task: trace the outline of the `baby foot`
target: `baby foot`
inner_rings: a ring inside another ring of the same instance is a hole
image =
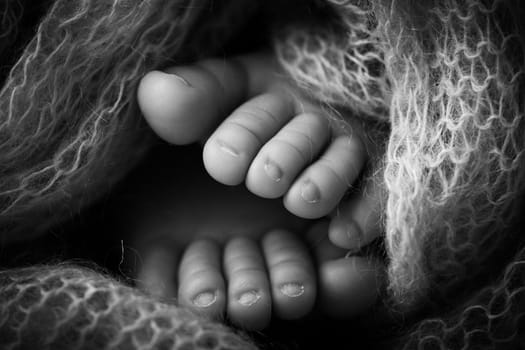
[[[186,248],[178,265],[177,289],[172,281],[173,272],[177,259],[164,253],[165,244],[158,245],[149,250],[155,254],[145,254],[143,267],[139,276],[145,288],[161,297],[176,296],[179,304],[209,317],[218,318],[225,314],[232,323],[247,330],[261,330],[269,324],[272,314],[282,319],[297,319],[311,312],[316,298],[316,279],[313,261],[305,244],[294,235],[284,230],[275,230],[264,235],[260,242],[247,237],[236,237],[228,240],[223,247],[211,239],[196,239]]]
[[[246,330],[261,330],[268,326],[272,317],[288,320],[298,319],[310,313],[317,302],[320,311],[331,317],[348,319],[362,313],[375,303],[381,287],[383,268],[380,262],[372,257],[348,256],[348,251],[335,246],[327,240],[327,225],[322,223],[314,226],[307,234],[308,246],[295,235],[283,230],[275,230],[268,233],[259,241],[246,237],[238,237],[228,240],[224,246],[208,239],[198,239],[188,246],[179,262],[168,254],[163,254],[165,245],[159,245],[153,248],[154,254],[145,254],[144,265],[140,275],[144,288],[160,297],[176,297],[179,304],[211,318],[220,318],[224,315],[234,324]],[[173,282],[174,271],[178,275],[177,283]]]
[[[243,237],[235,238],[227,242],[224,248],[221,262],[221,249],[210,241],[196,241],[189,246],[182,259],[179,269],[179,303],[207,315],[218,316],[225,311],[229,319],[235,324],[245,329],[260,330],[267,326],[273,313],[281,319],[296,319],[310,312],[314,304],[316,293],[316,283],[314,269],[306,246],[293,235],[285,231],[275,230],[263,236],[260,248],[256,241]]]
[[[306,218],[319,218],[331,212],[360,173],[366,158],[366,152],[360,137],[361,132],[357,123],[351,124],[353,133],[342,132],[341,128],[333,126],[322,109],[294,91],[277,73],[278,69],[270,57],[261,55],[251,55],[229,60],[206,60],[191,66],[175,67],[163,72],[151,72],[143,78],[138,91],[138,100],[147,121],[160,137],[173,144],[185,144],[205,138],[211,130],[215,129],[204,146],[203,157],[206,169],[213,178],[226,185],[237,185],[243,182],[252,193],[265,198],[276,198],[284,196],[284,205],[293,214]]]
[[[348,256],[348,251],[337,247],[330,243],[326,236],[326,224],[320,223],[312,228],[307,234],[311,250],[315,256],[315,263],[306,244],[296,236],[286,231],[276,230],[267,234],[262,238],[260,246],[252,239],[240,237],[228,241],[223,250],[222,265],[220,259],[220,246],[210,241],[197,241],[191,244],[185,253],[179,268],[179,287],[178,298],[180,304],[211,317],[220,317],[224,312],[232,323],[246,330],[262,330],[269,324],[272,314],[278,318],[288,320],[298,319],[310,313],[317,301],[320,311],[331,317],[342,319],[348,319],[360,314],[374,305],[380,292],[384,268],[379,260],[373,257]]]

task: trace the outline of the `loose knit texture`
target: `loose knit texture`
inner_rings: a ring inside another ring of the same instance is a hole
[[[276,43],[276,53],[283,67],[300,87],[320,101],[346,108],[363,117],[368,117],[387,122],[389,101],[388,92],[388,81],[385,72],[382,43],[377,31],[377,23],[373,16],[371,5],[367,3],[348,2],[334,5],[334,11],[339,17],[336,23],[319,22],[315,27],[310,24],[302,26],[289,26]]]
[[[418,23],[421,19],[409,20],[404,26],[391,22],[385,25],[392,49],[386,52],[385,61],[392,84],[392,98],[390,113],[392,128],[386,156],[385,180],[389,195],[387,210],[387,236],[391,259],[390,272],[392,290],[409,301],[424,287],[449,289],[453,284],[472,274],[502,240],[518,233],[515,228],[509,227],[523,191],[524,109],[523,101],[524,61],[523,42],[525,35],[519,28],[521,20],[519,7],[508,1],[483,2],[479,1],[447,1],[434,4],[426,13],[424,23]],[[415,28],[413,41],[402,39],[411,24]]]
[[[464,287],[468,278],[479,275],[481,266],[489,266],[495,249],[519,233],[519,228],[510,226],[522,196],[524,180],[522,155],[524,148],[523,125],[524,33],[521,25],[523,10],[517,1],[444,1],[402,2],[330,1],[341,18],[330,30],[323,26],[306,30],[295,28],[277,46],[278,56],[291,76],[313,96],[380,120],[388,117],[390,133],[382,170],[388,196],[385,227],[389,261],[389,289],[396,304],[404,308],[417,307],[430,292],[439,295],[449,305],[456,301],[446,294]],[[521,252],[509,266],[504,277],[456,310],[456,314],[444,319],[438,317],[423,321],[411,336],[407,347],[468,348],[506,346],[523,338],[517,332],[522,314],[523,256]],[[363,101],[367,107],[388,106],[377,109],[360,107]]]
[[[523,170],[523,102],[524,34],[521,22],[524,13],[519,1],[391,1],[316,1],[332,15],[325,23],[293,24],[276,40],[276,54],[288,75],[313,97],[336,108],[346,109],[361,117],[388,124],[390,131],[385,155],[377,170],[383,173],[388,196],[385,225],[389,262],[389,287],[394,305],[417,309],[428,295],[437,294],[449,305],[457,301],[447,298],[449,292],[470,286],[466,282],[495,260],[511,260],[506,269],[445,315],[437,315],[418,322],[398,343],[407,348],[490,348],[520,343],[525,283],[525,250],[496,257],[492,252],[512,241],[524,245],[517,228],[511,225],[525,181]],[[0,93],[0,221],[2,232],[11,237],[27,231],[26,222],[31,221],[31,232],[42,230],[105,193],[141,158],[151,141],[133,103],[136,86],[142,74],[157,67],[211,52],[232,33],[221,23],[236,23],[232,18],[254,3],[239,1],[212,8],[209,1],[150,1],[58,0],[42,20],[35,35],[17,59]],[[136,292],[86,270],[41,267],[28,270],[33,282],[47,280],[51,271],[58,276],[77,270],[75,283],[110,292],[118,305],[121,289],[134,296]],[[20,322],[21,298],[0,298],[3,315],[1,330],[10,334],[13,344],[20,344],[30,322]],[[5,1],[3,11],[2,53],[12,51],[17,39],[16,23],[22,20],[21,1]],[[26,270],[4,271],[0,286],[2,294],[21,290]],[[89,326],[101,334],[115,329],[96,317]],[[119,333],[126,317],[110,308]],[[154,308],[164,304],[144,297],[144,304]],[[174,311],[171,318],[185,320],[174,306],[162,306]],[[24,319],[31,320],[38,308],[28,308]],[[48,288],[58,294],[62,285],[54,284]],[[190,314],[183,314],[197,324],[202,322]],[[104,282],[92,285],[92,276]],[[46,301],[38,307],[48,308]]]
[[[64,265],[56,267],[41,266],[0,272],[0,349],[200,349],[217,350],[221,349],[242,350],[256,349],[254,345],[224,326],[199,317],[186,310],[155,300],[89,269]]]
[[[525,289],[525,249],[523,249],[514,257],[514,261],[509,264],[498,281],[485,287],[473,294],[470,300],[457,306],[453,311],[445,315],[430,317],[421,321],[397,343],[400,349],[521,349],[524,343]]]
[[[430,283],[429,278],[440,278],[447,283],[463,279],[468,270],[488,257],[506,232],[523,185],[523,100],[524,47],[519,25],[518,7],[504,1],[495,1],[488,5],[480,1],[429,1],[413,6],[422,8],[420,13],[401,3],[388,4],[363,1],[332,1],[341,17],[339,32],[311,29],[307,32],[297,29],[278,44],[279,57],[293,78],[318,99],[352,108],[382,121],[387,115],[391,130],[384,165],[385,182],[388,192],[386,235],[389,251],[391,289],[402,302],[410,303]],[[363,102],[367,107],[383,106],[377,110],[360,107]]]

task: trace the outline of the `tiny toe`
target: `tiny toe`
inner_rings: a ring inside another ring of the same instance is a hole
[[[276,315],[283,319],[296,319],[302,317],[312,310],[316,295],[316,291],[315,274],[312,261],[307,248],[297,237],[285,231],[273,231],[264,236],[262,242],[263,251],[269,273],[272,292],[273,305]]]
[[[372,179],[367,181],[362,190],[356,193],[339,207],[331,221],[329,229],[329,237],[332,243],[337,246],[355,251],[368,244],[381,235],[382,229],[382,190],[380,185]]]
[[[246,180],[247,187],[252,193],[265,198],[275,198],[283,196],[299,173],[310,163],[315,159],[327,141],[330,134],[330,130],[327,118],[313,113],[304,113],[295,117],[264,145],[255,158],[249,169]]]
[[[140,254],[142,258],[142,265],[137,276],[137,283],[140,289],[156,297],[164,299],[177,297],[176,290],[177,263],[178,253],[177,249],[164,241],[156,241],[147,245],[147,247],[141,250]]]
[[[216,243],[208,240],[199,240],[190,244],[184,253],[179,268],[179,288],[178,295],[180,304],[190,308],[202,314],[212,317],[216,317],[223,314],[225,305],[225,286],[221,268],[221,257],[220,250]]]
[[[347,190],[357,178],[366,160],[366,151],[362,142],[358,136],[340,135],[334,139],[321,157],[301,174],[284,197],[284,205],[291,213],[304,218],[319,218],[331,212],[337,205]]]
[[[271,298],[268,279],[263,258],[257,243],[250,239],[246,238],[236,238],[231,240],[227,243],[224,251],[223,264],[225,275],[228,281],[228,296],[227,311],[229,319],[236,325],[248,330],[260,330],[264,328],[269,324],[271,316]]]
[[[249,166],[261,147],[292,117],[294,105],[290,97],[286,94],[265,93],[250,100],[239,107],[219,126],[206,143],[203,152],[203,157],[205,168],[214,179],[226,185],[237,185],[243,182],[246,176]]]

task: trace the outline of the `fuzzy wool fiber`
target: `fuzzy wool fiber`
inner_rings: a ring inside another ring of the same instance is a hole
[[[519,0],[323,0],[303,1],[323,15],[290,23],[286,30],[275,30],[275,52],[285,72],[304,92],[333,108],[388,127],[383,158],[374,165],[387,193],[384,228],[388,259],[388,291],[391,307],[408,314],[430,304],[447,306],[446,314],[438,312],[418,319],[397,338],[399,348],[478,349],[517,347],[525,337],[522,316],[525,311],[525,240],[521,237],[518,214],[522,206],[524,178],[525,49],[524,9]],[[2,32],[0,43],[2,67],[8,66],[0,96],[0,234],[11,240],[38,233],[78,211],[111,189],[145,154],[153,139],[137,111],[134,95],[141,76],[152,69],[213,54],[243,23],[244,11],[255,11],[257,1],[143,0],[60,0],[45,2],[45,13],[31,32],[24,27],[30,1],[6,0],[0,5]],[[46,266],[0,272],[0,343],[6,348],[26,348],[29,341],[51,349],[67,340],[71,348],[90,349],[97,338],[102,342],[96,349],[121,344],[128,348],[183,348],[186,341],[196,348],[249,348],[244,338],[171,305],[165,305],[92,270],[62,266]],[[183,330],[188,323],[196,328],[192,333]],[[212,335],[202,342],[203,333]]]

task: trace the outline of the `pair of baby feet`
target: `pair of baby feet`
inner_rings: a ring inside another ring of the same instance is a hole
[[[286,209],[299,217],[315,219],[331,214],[330,226],[317,224],[308,232],[306,241],[284,230],[273,230],[257,241],[247,237],[232,238],[222,247],[209,240],[196,240],[187,246],[178,264],[178,289],[175,293],[180,304],[211,316],[221,315],[225,311],[232,322],[247,329],[255,330],[264,328],[269,322],[272,312],[282,319],[297,319],[311,311],[319,294],[329,312],[341,316],[351,316],[373,303],[378,291],[377,277],[379,270],[377,262],[365,257],[345,256],[348,251],[356,251],[380,235],[379,185],[371,182],[348,198],[344,198],[348,190],[357,179],[371,154],[373,146],[367,139],[361,124],[352,119],[342,122],[292,88],[280,74],[277,65],[269,55],[253,54],[226,60],[208,59],[189,66],[180,66],[148,73],[142,80],[138,90],[139,105],[147,121],[158,136],[170,143],[180,145],[204,140],[203,158],[206,171],[217,181],[226,185],[238,185],[244,182],[251,193],[264,198],[282,198]],[[158,246],[158,254],[148,254],[153,261],[146,261],[141,275],[153,280],[162,278],[162,262],[167,260],[165,247]]]

